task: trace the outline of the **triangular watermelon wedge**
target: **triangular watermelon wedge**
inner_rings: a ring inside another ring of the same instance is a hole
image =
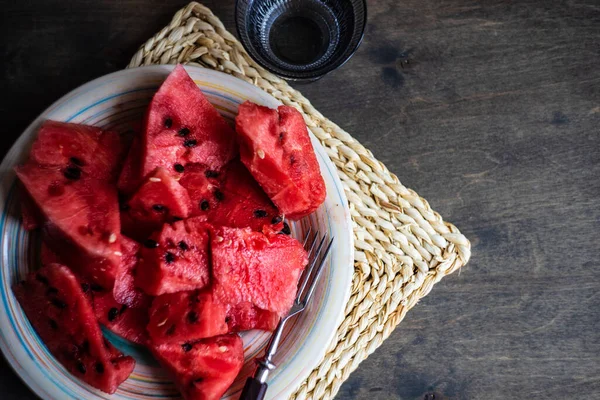
[[[103,338],[91,306],[84,294],[79,282],[75,276],[67,267],[57,264],[51,264],[29,275],[26,280],[14,286],[14,292],[30,322],[48,349],[67,370],[75,376],[93,386],[107,393],[114,393],[119,385],[130,375],[136,363],[131,357],[124,356]]]
[[[90,280],[108,289],[112,287],[121,262],[120,227],[117,193],[113,185],[95,179],[72,179],[66,176],[63,170],[53,167],[45,168],[31,163],[16,168],[17,175],[28,193],[44,216],[43,230],[46,243],[66,264]]]
[[[171,375],[185,400],[219,400],[233,382],[243,366],[244,358],[243,344],[241,338],[235,334],[230,334],[204,339],[197,342],[189,343],[165,344],[151,347],[152,352],[162,365]]]
[[[212,104],[210,104],[201,91],[182,66],[177,65],[154,96],[148,110],[145,122],[145,131],[142,142],[141,176],[145,176],[160,166],[170,171],[178,165],[184,168],[189,163],[201,163],[214,170],[219,170],[236,155],[237,151],[234,132]]]

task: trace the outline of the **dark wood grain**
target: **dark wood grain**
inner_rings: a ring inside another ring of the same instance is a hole
[[[369,3],[369,24],[363,44],[349,63],[316,83],[298,86],[317,108],[368,146],[404,183],[424,196],[447,219],[455,223],[473,242],[473,259],[465,269],[441,282],[410,314],[395,332],[342,386],[338,399],[376,400],[417,399],[554,399],[597,398],[600,390],[600,145],[600,9],[597,1],[496,1],[378,0]],[[5,152],[23,129],[41,111],[64,93],[95,77],[124,67],[138,46],[169,21],[172,14],[186,2],[82,0],[66,2],[58,1],[2,1],[0,52],[3,61],[0,80],[4,98],[0,110],[4,127],[0,151]],[[4,363],[0,361],[0,392],[4,400],[35,398]],[[233,32],[233,1],[205,1]]]

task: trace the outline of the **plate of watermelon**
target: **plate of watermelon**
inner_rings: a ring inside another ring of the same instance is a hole
[[[350,293],[353,270],[353,236],[348,205],[336,168],[297,110],[286,106],[254,86],[227,74],[196,67],[150,66],[116,72],[89,82],[58,100],[27,128],[0,164],[3,178],[0,193],[2,197],[0,287],[0,350],[22,380],[42,399],[237,399],[280,317],[290,309],[308,255],[300,240],[310,231],[336,238],[311,305],[287,327],[270,376],[268,399],[287,398],[318,364],[343,317]]]

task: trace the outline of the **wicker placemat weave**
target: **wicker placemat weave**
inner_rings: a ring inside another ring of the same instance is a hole
[[[332,399],[352,371],[385,340],[419,299],[427,295],[435,283],[464,265],[470,257],[470,243],[455,226],[445,221],[415,192],[403,186],[397,178],[363,146],[349,134],[326,118],[310,104],[308,100],[282,80],[259,66],[251,59],[238,41],[206,6],[193,2],[176,13],[170,24],[145,43],[133,57],[128,67],[156,64],[171,64],[180,63],[215,69],[231,74],[261,88],[285,104],[292,106],[302,112],[307,124],[320,141],[337,168],[347,196],[353,222],[355,246],[355,267],[351,296],[345,310],[346,316],[319,367],[314,369],[306,381],[300,383],[292,399]]]

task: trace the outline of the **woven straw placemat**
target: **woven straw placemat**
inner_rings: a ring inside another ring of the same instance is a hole
[[[345,316],[323,360],[304,382],[300,382],[292,399],[332,399],[352,371],[385,340],[413,306],[432,289],[433,285],[465,264],[470,256],[470,243],[455,226],[445,221],[415,192],[403,186],[397,178],[363,146],[349,134],[326,118],[310,104],[308,100],[282,80],[259,66],[251,59],[238,41],[206,6],[193,2],[176,13],[171,23],[146,42],[132,58],[128,68],[144,65],[180,63],[210,68],[225,72],[258,86],[285,104],[292,106],[302,112],[307,124],[320,141],[337,168],[348,199],[353,223],[355,246],[355,267],[351,295],[345,310]]]

